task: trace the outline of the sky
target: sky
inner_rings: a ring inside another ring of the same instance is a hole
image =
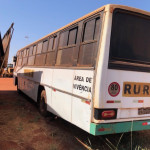
[[[0,31],[3,38],[3,36],[13,21],[14,23],[14,33],[11,41],[9,59],[9,63],[12,62],[12,57],[15,56],[17,51],[22,48],[31,43],[56,30],[81,17],[91,12],[104,5],[109,4],[118,4],[125,5],[137,8],[148,11],[150,11],[150,0],[0,0]]]

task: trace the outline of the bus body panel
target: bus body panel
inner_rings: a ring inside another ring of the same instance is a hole
[[[90,104],[83,100],[79,98],[73,97],[72,98],[72,123],[84,130],[88,132],[90,132],[90,128],[91,118],[93,116],[91,116],[93,109],[92,111],[91,102]]]
[[[150,119],[145,119],[147,120],[135,120],[123,122],[109,123],[103,123],[99,124],[91,123],[90,128],[90,133],[94,135],[101,135],[112,134],[121,133],[128,132],[137,131],[146,130],[150,130]]]
[[[148,90],[144,90],[142,86],[142,82],[144,85],[148,85],[150,82],[149,73],[141,72],[126,71],[112,70],[108,69],[106,86],[105,89],[106,93],[105,100],[105,106],[103,107],[110,108],[108,107],[115,108],[113,107],[124,108],[135,108],[146,107],[150,107],[150,95],[147,95],[147,91],[149,94],[149,88]],[[113,82],[117,82],[120,86],[120,91],[118,95],[114,97],[113,97],[108,93],[108,89],[109,85]],[[109,104],[108,105],[107,100],[118,100],[121,102],[117,104]],[[127,83],[128,87],[126,87],[125,89],[124,84]],[[138,100],[142,100],[140,101],[138,103]],[[141,85],[138,84],[141,83]]]
[[[37,101],[38,91],[39,85],[43,86],[46,92],[47,104],[47,110],[70,122],[71,122],[77,126],[88,132],[90,132],[90,126],[92,110],[91,106],[92,102],[92,95],[94,70],[83,70],[67,69],[38,68],[34,68],[24,67],[17,72],[18,80],[19,85],[18,86],[20,90],[31,98],[35,101]]]
[[[80,96],[89,100],[91,100],[93,91],[92,89],[93,87],[94,71],[95,70],[76,70],[74,71],[73,86],[73,94]]]

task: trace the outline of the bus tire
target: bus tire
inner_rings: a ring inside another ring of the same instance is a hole
[[[19,88],[19,84],[18,86],[19,82],[19,81],[17,77],[15,79],[15,85],[17,85],[17,93],[21,94],[21,90]]]
[[[39,101],[39,110],[41,115],[45,117],[46,117],[48,113],[47,110],[46,98],[46,94],[45,90],[42,90]]]
[[[21,90],[19,88],[17,83],[17,91],[20,95],[21,94]]]

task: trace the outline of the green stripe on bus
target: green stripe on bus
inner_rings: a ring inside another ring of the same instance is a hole
[[[99,124],[91,123],[90,128],[90,133],[93,135],[100,135],[111,134],[120,133],[133,131],[148,130],[150,129],[150,120],[144,120],[140,121],[135,121],[131,122],[133,121],[125,122],[105,123],[105,124],[103,123]],[[149,125],[146,125],[147,124]]]

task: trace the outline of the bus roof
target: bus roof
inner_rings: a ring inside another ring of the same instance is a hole
[[[139,9],[127,6],[114,4],[109,4],[105,5],[101,7],[90,13],[89,13],[86,15],[72,22],[61,28],[60,28],[57,30],[43,37],[28,45],[24,47],[19,50],[18,51],[18,52],[25,49],[26,48],[31,47],[29,46],[33,45],[38,42],[44,39],[49,37],[49,36],[53,35],[62,30],[70,26],[83,20],[86,18],[91,16],[103,10],[113,12],[113,11],[115,8],[119,8],[135,12],[143,14],[150,16],[150,12],[149,12]]]

